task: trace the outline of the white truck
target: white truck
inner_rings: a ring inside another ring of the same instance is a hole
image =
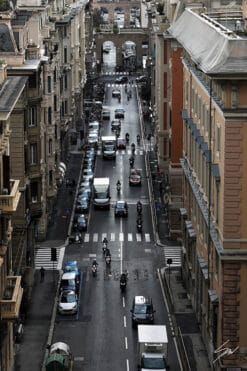
[[[108,159],[112,159],[116,158],[116,136],[102,136],[101,139],[102,144],[102,148],[103,158]]]
[[[110,179],[108,178],[94,178],[93,185],[93,203],[95,208],[110,208],[110,198],[111,200],[110,193]]]
[[[138,339],[139,359],[138,370],[145,371],[151,371],[155,370],[166,371],[168,368],[167,361],[168,349],[168,340],[166,326],[164,325],[138,325]]]

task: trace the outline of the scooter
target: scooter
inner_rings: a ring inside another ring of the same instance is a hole
[[[93,264],[91,270],[92,268],[92,274],[94,278],[97,274],[97,265],[95,264]]]
[[[122,273],[124,274],[121,274],[120,279],[120,288],[121,292],[124,292],[126,289],[127,283],[127,279],[126,274]]]
[[[137,232],[140,233],[142,232],[142,221],[140,220],[138,220],[136,225],[137,227]]]

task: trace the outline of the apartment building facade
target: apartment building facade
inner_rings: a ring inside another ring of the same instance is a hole
[[[0,172],[1,176],[0,191],[1,242],[0,251],[0,299],[1,307],[0,328],[0,370],[9,370],[13,367],[14,345],[14,336],[13,327],[21,312],[24,313],[30,299],[35,256],[35,243],[45,238],[59,187],[65,176],[66,162],[71,146],[71,139],[77,137],[82,124],[83,104],[83,90],[86,79],[85,60],[85,15],[88,1],[72,2],[52,1],[19,1],[15,9],[7,8],[0,13],[0,29],[1,39],[6,41],[0,44],[0,80],[1,149]]]
[[[183,156],[181,160],[183,171],[183,206],[181,210],[181,225],[183,245],[182,272],[201,330],[203,338],[208,350],[209,359],[215,370],[247,369],[246,307],[247,303],[245,292],[247,269],[246,220],[246,152],[245,145],[247,132],[246,83],[247,40],[244,33],[244,21],[241,14],[234,14],[234,21],[225,23],[226,15],[221,13],[214,16],[186,9],[179,19],[169,28],[169,33],[183,48],[183,108],[182,112],[183,126]],[[223,345],[229,350],[224,354],[214,352]]]

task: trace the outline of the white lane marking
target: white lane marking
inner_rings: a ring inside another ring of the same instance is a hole
[[[119,238],[120,244],[120,271],[122,274],[123,264],[123,239],[122,242]],[[123,235],[122,230],[123,232],[123,222],[121,217],[120,222],[120,232],[122,233],[119,233]]]
[[[122,233],[119,233],[119,241],[122,242],[124,241],[124,233],[120,232]],[[122,219],[121,220],[122,222]]]
[[[124,326],[126,329],[126,316],[124,316]]]
[[[145,237],[146,242],[150,242],[150,235],[151,234],[147,233],[146,232]]]
[[[93,236],[93,242],[98,242],[98,233],[94,233]]]
[[[123,304],[122,302],[123,308],[125,308],[125,298],[123,296],[122,300]]]
[[[125,348],[128,349],[128,340],[126,336],[125,339]]]
[[[142,238],[141,234],[139,233],[137,233],[136,236],[137,242],[141,242]]]
[[[89,235],[87,232],[84,237],[84,242],[89,242]]]
[[[126,359],[126,367],[127,371],[129,371],[129,361],[130,360]]]
[[[131,242],[133,241],[133,238],[132,233],[128,233],[128,241]]]
[[[110,241],[114,242],[115,240],[115,233],[111,233]]]

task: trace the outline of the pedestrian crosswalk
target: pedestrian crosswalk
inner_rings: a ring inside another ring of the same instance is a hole
[[[172,267],[181,267],[181,258],[182,250],[181,246],[167,246],[167,244],[164,248],[165,261],[168,266],[167,260],[171,258],[172,262],[170,265]]]
[[[105,85],[109,88],[118,88],[122,87],[124,88],[126,84],[119,84],[113,83],[109,83]],[[133,83],[129,84],[129,87],[137,87],[137,84],[135,82],[131,82]]]
[[[46,270],[51,270],[53,269],[58,270],[62,268],[62,263],[65,251],[65,246],[56,247],[56,254],[57,260],[53,262],[52,260],[51,262],[51,247],[47,246],[48,247],[37,247],[35,253],[35,269],[39,269],[43,266]]]
[[[132,153],[131,149],[127,149],[125,150],[118,150],[116,151],[116,155],[126,155],[126,154],[130,156]],[[144,153],[144,149],[142,148],[137,148],[135,151],[135,155],[143,155]],[[98,150],[97,151],[97,155],[102,155],[102,150],[100,149]]]
[[[120,72],[112,71],[101,71],[101,75],[108,76],[117,76],[122,75],[120,76],[125,75],[129,75],[129,72],[127,71]]]
[[[152,239],[149,233],[143,233],[145,234],[137,233],[125,233],[119,232],[121,233],[112,233],[108,234],[104,233],[101,234],[97,233],[85,233],[82,237],[82,243],[89,243],[93,242],[95,243],[102,242],[105,236],[107,238],[109,242],[145,242],[150,243]]]

